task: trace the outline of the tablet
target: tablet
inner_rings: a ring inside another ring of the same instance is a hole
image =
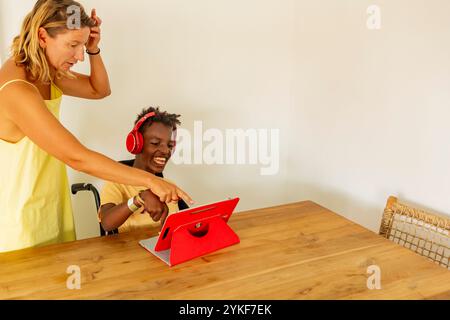
[[[184,210],[168,216],[163,226],[154,250],[157,252],[170,249],[173,231],[182,226],[187,226],[192,234],[200,237],[207,232],[208,224],[201,222],[217,216],[227,222],[230,218],[240,199],[239,198],[235,198]]]
[[[139,244],[145,249],[163,261],[170,266],[172,266],[241,242],[238,236],[227,224],[240,198],[234,198],[181,211],[171,215],[166,220],[159,236],[140,241]]]

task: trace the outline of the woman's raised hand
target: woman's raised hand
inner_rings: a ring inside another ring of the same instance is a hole
[[[100,27],[102,23],[102,20],[98,17],[96,13],[96,9],[92,9],[91,15],[91,19],[92,19],[96,22],[96,26],[90,28],[90,35],[86,48],[89,52],[94,53],[98,52],[99,48],[99,43],[101,39],[101,29]]]

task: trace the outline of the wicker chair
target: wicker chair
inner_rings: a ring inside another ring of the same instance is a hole
[[[418,209],[413,208],[398,202],[397,198],[391,196],[388,200],[384,212],[380,229],[380,235],[421,255],[450,270],[450,218],[443,217],[434,215]]]

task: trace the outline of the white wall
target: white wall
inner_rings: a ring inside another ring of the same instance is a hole
[[[449,117],[450,47],[448,41],[450,33],[450,2],[442,0],[420,1],[283,0],[209,1],[155,0],[151,1],[129,0],[126,6],[121,1],[85,0],[83,4],[89,9],[95,6],[104,23],[101,47],[110,76],[113,94],[102,102],[65,98],[62,121],[87,146],[117,159],[129,158],[123,146],[125,137],[136,115],[144,106],[159,105],[170,111],[182,114],[183,127],[192,131],[194,120],[202,120],[205,128],[231,129],[236,128],[277,128],[281,130],[280,172],[274,176],[260,176],[260,166],[168,166],[167,175],[192,195],[199,204],[237,195],[242,199],[238,211],[295,201],[311,199],[375,231],[378,227],[385,201],[390,193],[431,210],[450,213],[449,191],[450,171],[447,167],[450,155],[448,138],[450,130],[443,122]],[[74,197],[78,238],[98,235],[94,206],[90,193]],[[21,20],[34,1],[0,0],[1,10],[0,21],[12,16]],[[369,31],[366,26],[366,9],[371,4],[378,4],[382,11],[382,30]],[[92,182],[101,187],[98,180],[70,171],[71,182]],[[2,51],[13,34],[11,29],[0,40]],[[78,71],[88,71],[86,62]]]
[[[31,0],[22,0],[16,1],[4,0],[0,0],[0,60],[3,61],[8,57],[9,53],[10,46],[12,42],[13,37],[19,33],[21,28],[22,22],[25,16],[32,8],[35,2]]]
[[[296,150],[289,159],[289,199],[309,198],[373,230],[378,230],[383,208],[388,195],[396,195],[406,202],[420,206],[434,212],[450,213],[450,128],[447,123],[450,116],[450,37],[450,2],[445,0],[421,1],[366,1],[321,0],[297,2],[295,30],[295,66],[293,126],[292,134],[296,136]],[[366,27],[366,8],[371,4],[378,4],[382,13],[381,30],[369,31]]]

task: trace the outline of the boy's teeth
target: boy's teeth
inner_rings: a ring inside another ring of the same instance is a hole
[[[164,158],[154,158],[155,162],[159,164],[161,164],[161,165],[166,163],[166,159]]]

